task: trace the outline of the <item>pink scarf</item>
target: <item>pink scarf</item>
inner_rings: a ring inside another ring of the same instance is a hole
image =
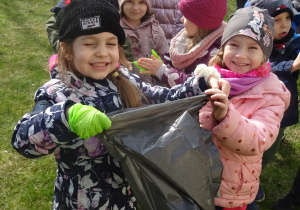
[[[213,65],[218,71],[221,75],[223,79],[229,82],[231,86],[229,97],[242,93],[258,84],[266,79],[269,75],[271,70],[269,61],[265,64],[267,65],[263,65],[244,74],[242,74],[230,71],[231,70],[224,69],[217,65]]]
[[[227,23],[223,22],[220,27],[216,29],[202,40],[202,41],[195,46],[190,51],[186,53],[185,51],[187,47],[187,42],[188,40],[185,33],[185,29],[182,29],[175,37],[171,39],[169,51],[170,57],[172,61],[173,66],[179,69],[183,69],[187,67],[192,64],[195,60],[203,55],[207,50],[218,38],[222,36],[226,24]]]
[[[223,78],[233,78],[250,77],[264,77],[268,76],[271,70],[270,63],[271,62],[267,62],[266,65],[263,65],[246,73],[243,74],[234,72],[226,69],[224,69],[217,65],[214,65],[215,69],[216,68]]]

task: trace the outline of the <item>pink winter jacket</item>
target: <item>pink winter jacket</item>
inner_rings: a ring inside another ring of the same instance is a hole
[[[134,28],[132,26],[125,18],[122,18],[120,22],[123,29],[126,35],[130,41],[133,55],[135,61],[142,57],[146,58],[150,58],[151,54],[151,49],[153,49],[160,55],[164,55],[169,50],[169,46],[166,40],[165,34],[160,26],[158,21],[154,19],[154,15],[152,17],[145,21],[141,23],[138,27]]]
[[[261,171],[261,167],[263,152],[267,150],[274,142],[277,136],[280,126],[280,122],[286,109],[289,105],[290,98],[290,94],[283,83],[279,81],[276,75],[270,72],[270,76],[262,82],[250,89],[238,95],[233,96],[230,100],[228,112],[225,118],[218,124],[213,116],[210,101],[200,110],[199,119],[201,126],[211,131],[213,135],[213,140],[219,151],[222,162],[224,167],[222,177],[221,185],[219,189],[220,197],[215,198],[215,205],[223,207],[236,207],[251,203],[255,198],[258,191],[259,183],[259,178]]]
[[[151,49],[154,49],[157,53],[157,54],[161,56],[165,54],[169,50],[169,46],[166,39],[165,35],[157,20],[154,19],[154,16],[145,21],[140,24],[137,28],[133,29],[131,24],[123,17],[120,22],[123,29],[126,35],[131,43],[132,52],[134,61],[137,61],[140,57],[146,58],[150,58],[152,54]],[[141,74],[137,67],[133,66],[133,73],[137,74],[141,79],[144,82],[150,83],[153,86],[157,85],[161,86],[165,86],[164,83],[154,76],[150,75],[145,75]]]

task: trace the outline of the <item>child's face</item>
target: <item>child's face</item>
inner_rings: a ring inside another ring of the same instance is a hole
[[[147,5],[145,1],[143,0],[126,0],[123,5],[123,9],[126,16],[126,19],[130,22],[137,22],[141,23],[142,16],[143,17],[144,17],[147,11]]]
[[[274,18],[275,22],[274,27],[275,32],[274,35],[274,39],[279,40],[286,36],[289,31],[291,27],[291,17],[289,12],[285,12],[280,14],[275,17]]]
[[[198,26],[196,25],[192,22],[187,19],[183,16],[181,19],[182,24],[183,23],[188,37],[195,37],[197,35],[198,31]]]
[[[76,68],[78,72],[87,77],[89,77],[97,80],[106,78],[107,75],[113,71],[116,67],[119,60],[118,39],[113,33],[106,32],[96,34],[80,36],[75,39],[73,45],[73,54],[72,59]]]
[[[238,35],[231,38],[225,43],[224,47],[224,51],[223,60],[228,69],[234,72],[243,74],[249,72],[249,71],[257,68],[262,65],[264,56],[263,52],[260,46],[256,41],[249,37],[242,35]]]

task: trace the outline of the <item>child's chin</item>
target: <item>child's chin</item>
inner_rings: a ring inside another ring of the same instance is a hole
[[[97,80],[101,80],[106,78],[108,74],[104,74],[100,75],[95,75],[91,76],[92,79]]]

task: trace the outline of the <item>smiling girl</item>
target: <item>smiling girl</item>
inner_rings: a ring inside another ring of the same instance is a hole
[[[165,102],[202,94],[204,90],[208,88],[207,84],[212,87],[219,88],[229,91],[228,82],[211,76],[207,78],[201,77],[190,78],[182,85],[170,89],[157,86],[152,87],[147,83],[141,82],[138,76],[131,73],[126,67],[128,63],[120,46],[125,42],[125,35],[120,23],[120,17],[118,11],[110,4],[105,1],[93,0],[75,0],[60,10],[57,19],[57,23],[59,27],[59,34],[60,48],[58,54],[58,66],[54,69],[60,74],[59,79],[52,79],[37,90],[34,97],[36,104],[32,111],[24,115],[15,127],[12,138],[12,144],[14,149],[27,158],[36,158],[54,153],[57,164],[57,177],[54,184],[53,209],[110,209],[119,210],[136,209],[137,205],[136,199],[127,182],[119,162],[109,154],[97,134],[110,127],[111,123],[106,114],[120,109],[138,107],[145,105]]]
[[[247,7],[236,11],[227,24],[224,31],[220,50],[217,54],[210,62],[213,67],[202,68],[200,65],[195,72],[196,75],[201,75],[208,68],[216,68],[223,78],[229,82],[231,86],[229,97],[220,91],[212,89],[204,91],[210,96],[210,102],[200,110],[199,119],[201,126],[211,131],[213,135],[213,141],[218,148],[223,165],[223,172],[221,184],[219,189],[220,197],[215,198],[216,210],[222,210],[233,209],[238,210],[255,209],[259,209],[257,205],[253,202],[257,193],[259,186],[259,180],[263,153],[274,143],[280,127],[280,123],[284,112],[288,107],[290,99],[290,94],[284,85],[275,74],[271,73],[270,63],[267,62],[272,50],[272,42],[274,34],[274,20],[268,14],[266,10],[262,10],[256,7]]]
[[[154,19],[154,14],[151,9],[151,5],[150,0],[119,0],[121,21],[120,20],[121,25],[124,30],[126,35],[131,43],[132,50],[134,62],[135,61],[142,57],[150,58],[151,54],[151,50],[153,49],[159,54],[157,55],[162,55],[168,52],[169,46],[165,34],[158,21]],[[133,72],[139,75],[142,81],[148,82],[154,85],[158,84],[159,86],[163,84],[156,78],[152,76],[148,75],[141,75],[139,71],[134,65]]]

